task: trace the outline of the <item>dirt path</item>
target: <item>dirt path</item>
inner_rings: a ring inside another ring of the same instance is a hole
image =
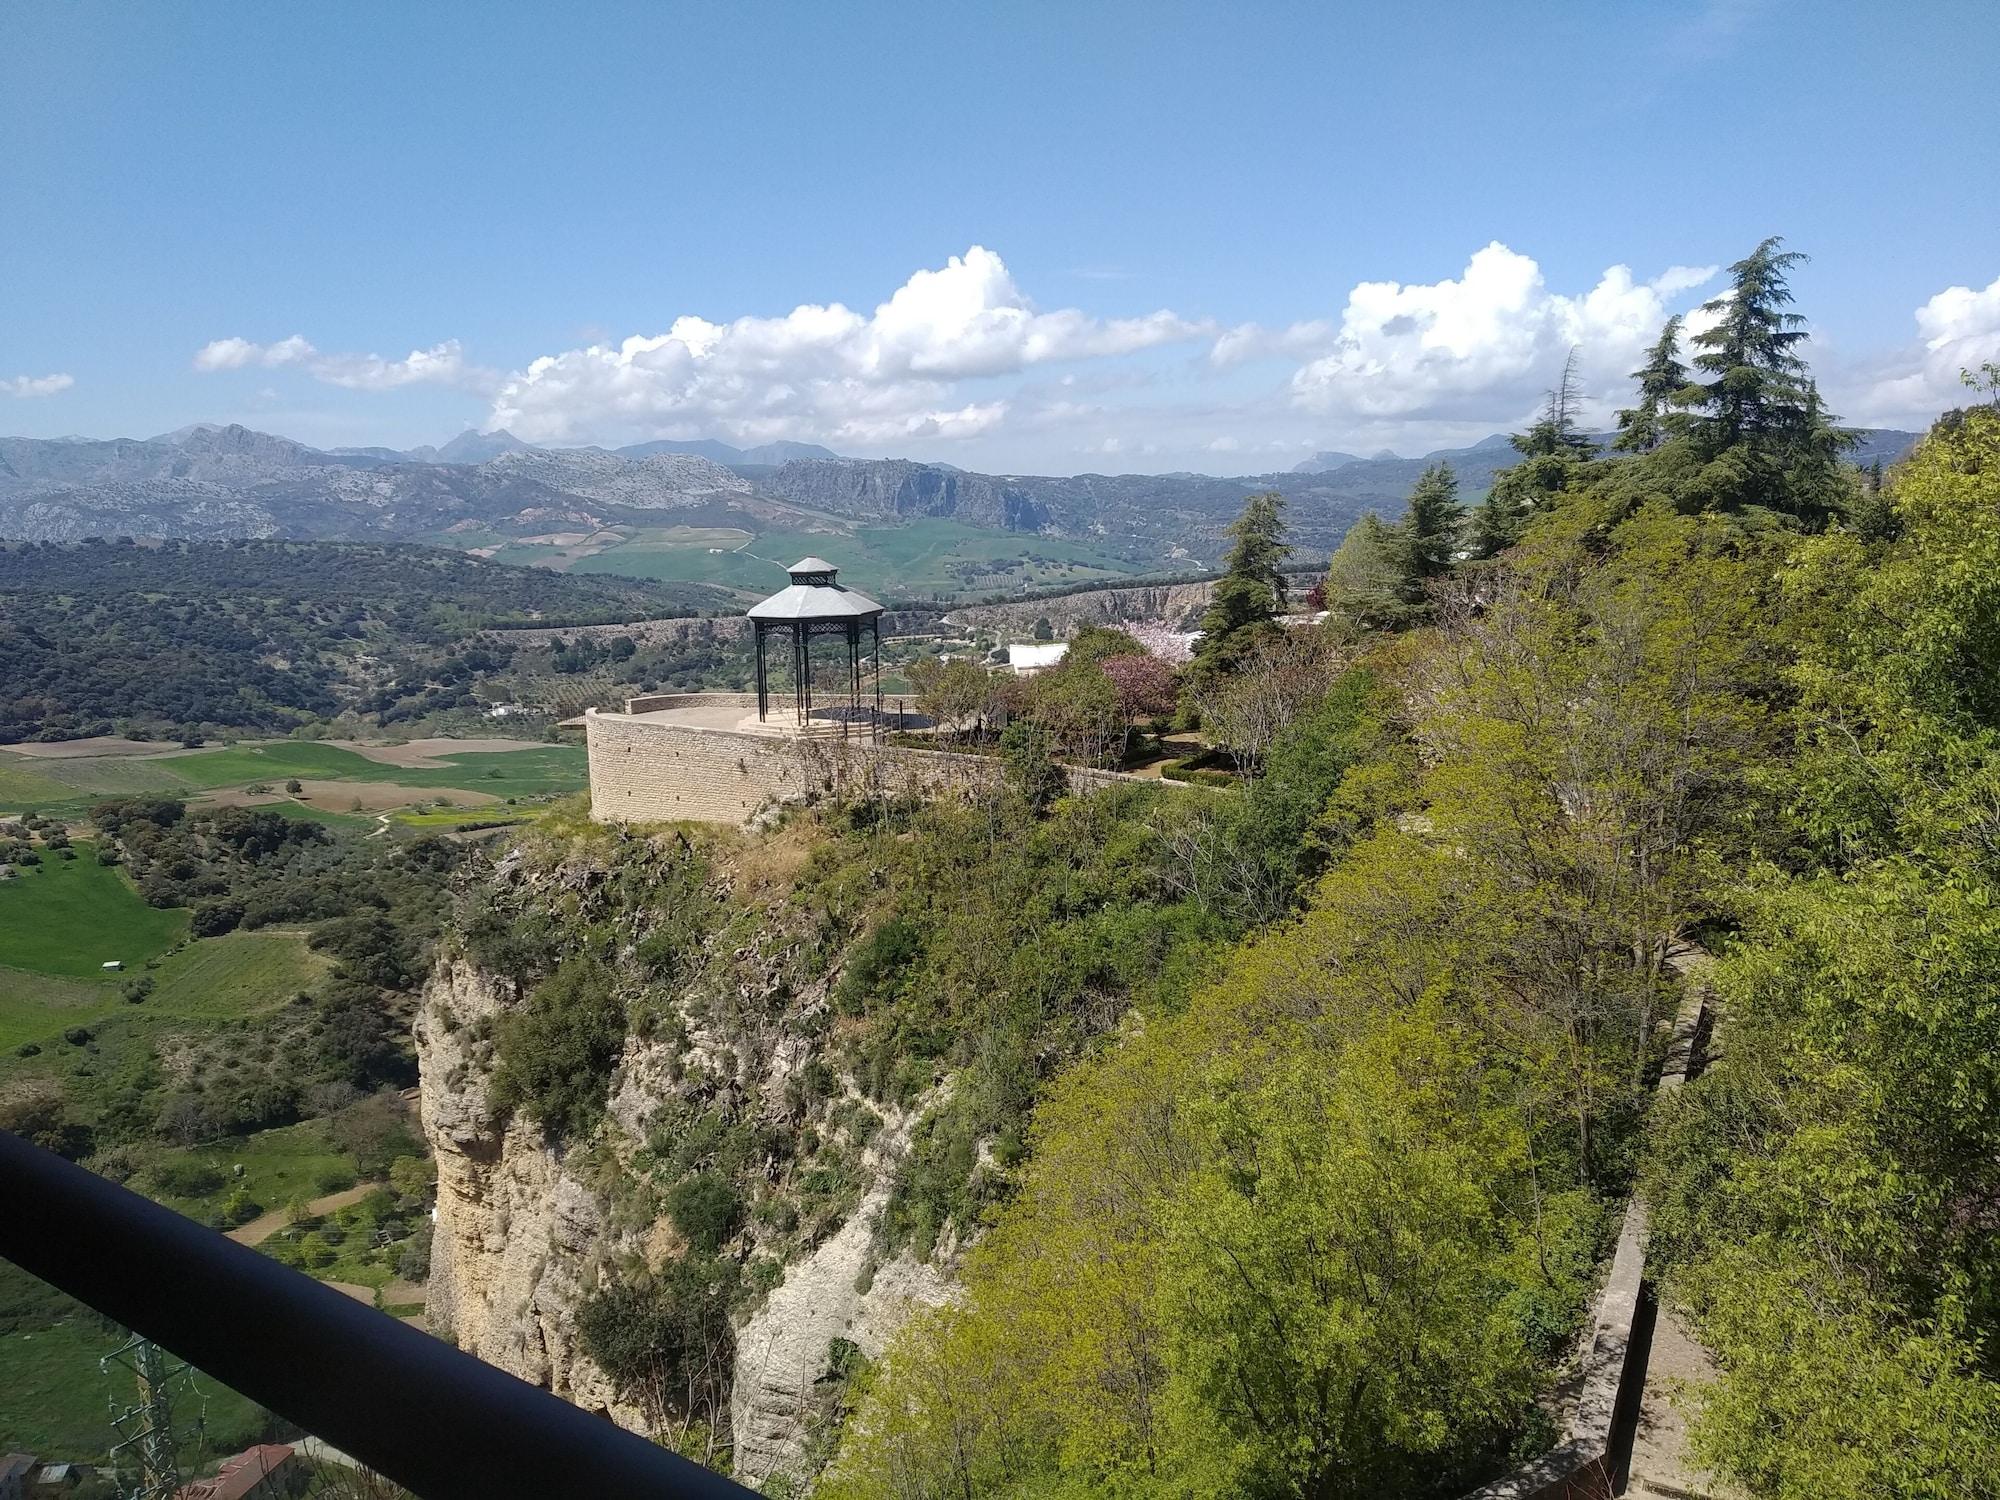
[[[265,1213],[229,1232],[227,1237],[245,1245],[256,1246],[286,1225],[288,1219],[285,1210],[277,1209]],[[382,1184],[362,1183],[352,1188],[326,1195],[311,1201],[307,1208],[311,1216],[319,1217],[360,1202]],[[372,1302],[373,1294],[371,1290],[367,1298]]]

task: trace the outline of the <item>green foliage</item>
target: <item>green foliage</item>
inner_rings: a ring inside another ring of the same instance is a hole
[[[2000,1201],[2000,1016],[1991,977],[2000,969],[2000,864],[1990,833],[2000,778],[2000,694],[1992,654],[2000,643],[2000,413],[1982,410],[1940,423],[1891,487],[1899,538],[1870,550],[1852,537],[1827,537],[1803,550],[1785,582],[1802,616],[1813,621],[1794,674],[1803,698],[1797,759],[1786,778],[1790,837],[1749,870],[1733,901],[1742,932],[1719,976],[1730,1028],[1722,1059],[1661,1129],[1650,1170],[1660,1253],[1725,1371],[1695,1430],[1705,1454],[1761,1494],[1784,1498],[1983,1494],[2000,1440],[2000,1385],[1992,1370],[1992,1333],[2000,1314],[2000,1248],[1977,1205]]]
[[[1458,482],[1449,464],[1441,462],[1426,468],[1412,492],[1405,515],[1399,526],[1399,572],[1404,603],[1421,604],[1423,584],[1450,571],[1458,546],[1464,516],[1458,500]]]
[[[1650,452],[1685,428],[1685,419],[1676,409],[1677,400],[1688,383],[1688,371],[1679,356],[1679,341],[1684,318],[1677,314],[1667,319],[1656,342],[1648,348],[1645,365],[1630,376],[1638,386],[1638,406],[1617,412],[1618,435],[1613,447],[1625,452]]]
[[[703,1256],[671,1260],[656,1273],[611,1284],[588,1298],[577,1310],[576,1329],[584,1350],[607,1373],[621,1397],[642,1405],[658,1427],[685,1427],[688,1422],[716,1423],[723,1415],[735,1345],[728,1307],[735,1283],[734,1267]]]
[[[1285,499],[1273,490],[1250,496],[1241,515],[1227,529],[1234,542],[1226,558],[1224,575],[1216,583],[1208,610],[1201,621],[1202,638],[1197,648],[1196,672],[1226,670],[1277,627],[1272,623],[1286,605],[1287,587],[1281,568],[1293,549],[1285,542]]]
[[[734,1232],[741,1219],[743,1208],[742,1196],[725,1176],[714,1172],[701,1172],[680,1182],[667,1195],[667,1208],[676,1228],[696,1254],[712,1257]]]
[[[490,625],[534,617],[538,623],[605,620],[689,613],[690,589],[500,565],[451,551],[412,546],[289,541],[175,542],[142,546],[128,540],[0,545],[0,654],[24,688],[0,705],[0,741],[71,738],[124,727],[200,740],[198,729],[279,732],[347,711],[372,710],[382,722],[460,703],[473,678],[505,668],[513,652],[478,633]],[[353,666],[364,651],[389,664],[400,687],[366,697]],[[720,597],[695,589],[704,603]]]
[[[602,1114],[610,1078],[620,1056],[626,1033],[626,1012],[611,975],[602,965],[585,958],[570,959],[532,990],[524,1006],[504,1016],[497,1034],[497,1060],[489,1094],[496,1109],[523,1109],[554,1140],[577,1141],[587,1136]]]

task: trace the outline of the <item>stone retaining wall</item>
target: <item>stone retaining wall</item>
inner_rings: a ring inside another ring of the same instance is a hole
[[[1619,1458],[1616,1440],[1622,1419],[1630,1416],[1645,1380],[1644,1340],[1635,1351],[1646,1271],[1647,1208],[1637,1196],[1628,1205],[1609,1275],[1597,1303],[1574,1402],[1563,1425],[1563,1443],[1462,1500],[1609,1500],[1617,1493]],[[1698,1070],[1697,1044],[1706,1020],[1708,992],[1705,977],[1683,970],[1685,991],[1655,1097],[1672,1093]]]
[[[601,821],[698,821],[741,824],[772,803],[870,796],[931,795],[998,783],[1004,764],[994,757],[886,746],[828,736],[758,734],[684,725],[591,710],[584,715],[593,817]],[[639,713],[682,707],[732,705],[740,695],[684,694],[632,699],[631,706]],[[1111,771],[1065,767],[1073,791],[1082,792],[1118,782],[1176,785]]]

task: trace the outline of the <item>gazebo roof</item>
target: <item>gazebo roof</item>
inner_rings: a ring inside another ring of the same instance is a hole
[[[835,566],[818,557],[808,557],[787,569],[793,580],[787,587],[752,607],[747,613],[752,620],[798,622],[871,618],[883,614],[883,605],[837,583]]]

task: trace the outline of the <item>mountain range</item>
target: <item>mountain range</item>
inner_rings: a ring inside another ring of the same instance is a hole
[[[1450,461],[1470,502],[1517,456],[1504,435],[1414,458],[1324,452],[1292,472],[1229,477],[1194,474],[1037,476],[984,474],[911,460],[843,458],[813,444],[776,443],[746,450],[707,440],[646,442],[619,449],[534,447],[505,432],[465,433],[441,447],[320,449],[238,425],[200,424],[150,439],[0,439],[0,538],[57,541],[112,535],[207,538],[272,537],[427,540],[448,545],[615,526],[702,526],[831,531],[936,518],[988,529],[1085,541],[1134,565],[1166,569],[1213,563],[1227,547],[1226,527],[1250,492],[1274,488],[1287,497],[1292,533],[1303,554],[1329,552],[1364,511],[1395,513],[1427,464]],[[1899,456],[1915,438],[1910,432],[1870,430],[1852,456],[1860,463]]]

